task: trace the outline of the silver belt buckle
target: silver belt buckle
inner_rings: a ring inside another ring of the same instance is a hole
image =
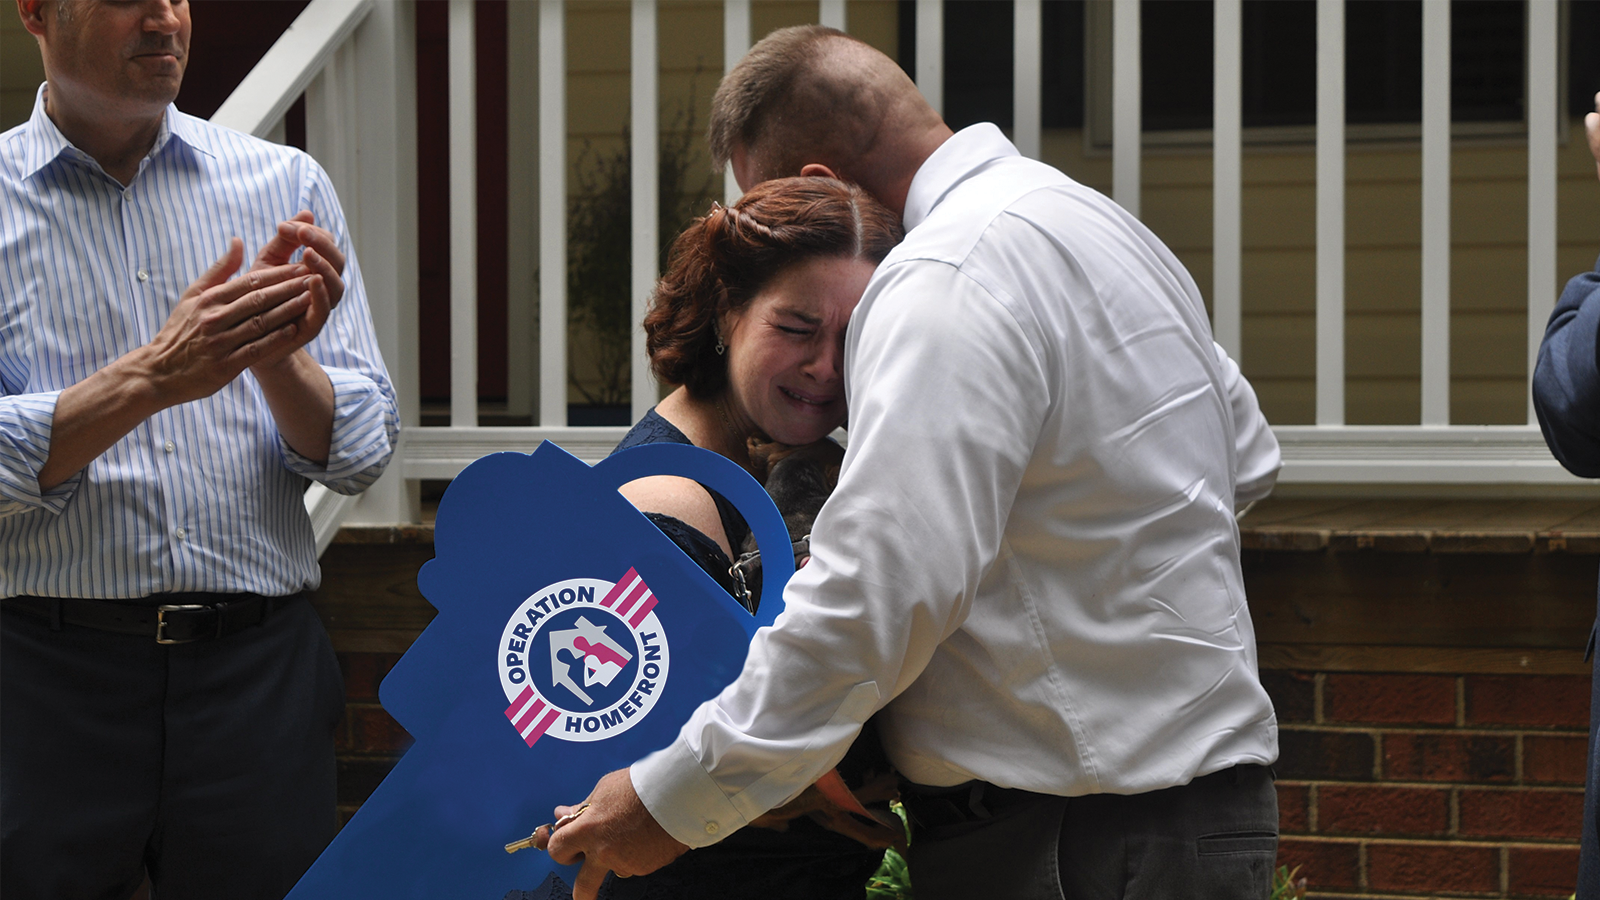
[[[177,611],[197,610],[209,608],[204,604],[164,604],[157,607],[158,614],[156,640],[158,644],[168,645],[192,642],[196,639],[182,640],[176,640],[166,637],[167,622],[165,617],[168,612]]]

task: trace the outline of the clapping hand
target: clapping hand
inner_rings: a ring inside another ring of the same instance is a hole
[[[311,303],[295,322],[300,341],[293,346],[254,365],[259,375],[262,368],[281,363],[295,350],[314,339],[342,298],[345,286],[342,277],[346,261],[332,233],[314,224],[313,213],[303,210],[290,219],[280,223],[275,234],[260,250],[250,272],[269,270],[288,264],[296,250],[304,248],[301,263],[310,275]]]
[[[238,238],[231,238],[228,251],[186,289],[165,324],[140,357],[164,407],[212,395],[238,376],[247,367],[286,355],[305,343],[306,319],[315,302],[315,282],[322,280],[303,264],[261,266],[230,280],[243,261],[243,244]]]

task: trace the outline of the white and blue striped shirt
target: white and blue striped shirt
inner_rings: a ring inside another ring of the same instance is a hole
[[[281,596],[317,586],[321,577],[302,493],[309,478],[347,495],[361,491],[378,478],[397,444],[398,418],[395,397],[377,346],[360,273],[336,196],[323,170],[305,153],[212,125],[169,107],[158,139],[126,189],[65,138],[45,115],[42,87],[30,121],[0,136],[0,597],[23,595],[130,599],[167,592],[250,592]],[[304,208],[334,235],[346,257],[344,297],[309,351],[329,375],[336,396],[331,448],[326,467],[296,454],[281,438],[256,380],[247,372],[210,397],[169,408],[146,420],[70,480],[41,493],[37,477],[48,455],[58,392],[156,336],[185,289],[226,249],[230,235],[243,238],[248,260],[275,233],[276,225]]]

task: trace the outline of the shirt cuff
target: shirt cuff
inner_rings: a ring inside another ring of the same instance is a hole
[[[679,842],[696,849],[718,842],[748,823],[701,765],[681,737],[668,746],[635,763],[629,771],[635,791],[658,824]]]
[[[0,517],[39,509],[60,515],[83,480],[83,469],[47,491],[41,491],[38,476],[48,459],[55,410],[60,391],[53,391],[0,397]]]
[[[298,453],[279,434],[279,444],[287,469],[322,484],[337,493],[352,495],[365,490],[381,475],[393,453],[398,429],[398,419],[394,401],[371,378],[352,370],[323,366],[334,390],[334,410],[328,461],[325,465],[309,459]]]

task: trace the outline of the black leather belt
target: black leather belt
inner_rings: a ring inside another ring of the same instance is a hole
[[[951,787],[931,787],[902,780],[900,784],[901,801],[911,819],[919,826],[925,828],[939,828],[987,819],[1014,807],[1049,800],[1053,796],[1020,789],[1004,788],[982,781],[971,781]],[[1254,764],[1238,764],[1231,767],[1196,778],[1190,784],[1216,779],[1226,779],[1237,785],[1242,774],[1253,769],[1264,769],[1275,782],[1277,776],[1273,767]],[[1180,790],[1176,787],[1163,790]]]
[[[924,828],[939,828],[989,818],[1012,807],[1049,799],[1049,795],[1019,789],[1003,788],[983,781],[973,781],[950,787],[931,787],[903,781],[900,786],[901,801],[908,814],[917,825]]]
[[[56,630],[66,624],[106,631],[154,638],[158,644],[180,644],[217,639],[263,623],[276,610],[305,596],[301,594],[279,597],[267,597],[255,594],[175,593],[155,595],[143,601],[121,601],[23,596],[3,599],[5,608],[42,618]]]

